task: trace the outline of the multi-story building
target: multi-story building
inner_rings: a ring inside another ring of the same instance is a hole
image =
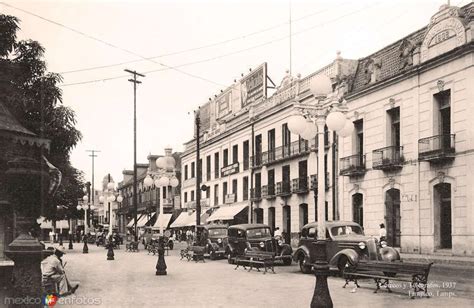
[[[266,97],[266,69],[264,65],[230,87],[201,107],[202,133],[200,137],[201,171],[196,171],[195,139],[185,144],[182,160],[183,183],[182,200],[190,210],[195,205],[196,176],[202,176],[202,181],[209,189],[202,193],[205,206],[219,209],[207,220],[229,220],[239,213],[250,213],[248,221],[268,223],[272,228],[279,227],[287,236],[287,241],[293,240],[304,224],[317,219],[316,201],[318,197],[325,198],[327,220],[341,219],[358,221],[369,234],[378,235],[379,223],[387,225],[389,243],[405,252],[431,253],[440,249],[460,255],[473,255],[473,192],[474,182],[473,161],[474,129],[468,122],[473,114],[474,80],[473,55],[474,7],[472,3],[462,8],[444,6],[432,18],[429,25],[367,57],[357,60],[344,60],[339,55],[334,62],[306,78],[285,77],[273,95]],[[294,102],[315,102],[308,89],[312,76],[325,73],[333,83],[333,97],[344,98],[349,109],[347,116],[354,124],[353,135],[343,138],[325,130],[325,192],[317,192],[317,140],[305,140],[288,130],[287,119],[294,111]]]
[[[146,224],[154,223],[152,219],[156,219],[155,213],[159,212],[160,201],[163,205],[163,209],[164,213],[170,213],[175,214],[181,207],[181,202],[179,197],[181,184],[181,177],[180,152],[172,153],[172,148],[166,148],[165,155],[172,156],[175,160],[175,172],[176,176],[180,181],[180,185],[174,188],[170,186],[166,187],[157,187],[153,184],[152,186],[147,188],[144,184],[144,180],[149,172],[157,172],[156,160],[164,155],[147,155],[148,163],[141,164],[137,164],[137,216],[139,220],[137,225],[140,227]],[[117,224],[120,233],[125,233],[127,227],[132,227],[134,223],[133,186],[133,170],[123,170],[123,180],[118,183],[118,188],[119,194],[123,197],[123,201],[118,204],[117,213]],[[140,221],[139,217],[143,217]]]
[[[201,172],[196,171],[195,139],[186,143],[182,158],[183,187],[182,198],[185,205],[189,208],[193,208],[195,203],[195,180],[197,176],[202,175],[202,183],[209,188],[203,194],[203,204],[219,210],[207,220],[230,220],[235,217],[234,223],[249,221],[268,224],[273,229],[278,226],[286,236],[286,241],[297,240],[298,233],[303,225],[316,219],[315,198],[317,166],[316,152],[317,148],[316,138],[308,141],[290,132],[286,121],[293,111],[293,105],[296,100],[304,100],[310,97],[308,86],[311,78],[319,74],[329,75],[335,83],[343,77],[355,72],[357,61],[344,60],[339,56],[334,62],[315,73],[303,79],[286,76],[269,99],[263,95],[248,102],[260,91],[257,86],[265,87],[265,81],[258,82],[257,77],[266,80],[265,65],[232,86],[201,108],[201,117],[206,118],[200,144]],[[326,191],[321,194],[326,200],[328,219],[337,219],[336,194],[337,173],[333,167],[335,151],[333,136],[326,131],[325,137],[326,171]]]
[[[474,184],[474,127],[470,122],[474,115],[474,18],[474,3],[461,8],[445,5],[433,16],[427,26],[360,60],[356,73],[350,83],[350,92],[345,96],[350,110],[349,115],[354,123],[355,130],[352,136],[344,139],[339,145],[341,155],[340,168],[341,176],[340,199],[341,218],[359,222],[368,233],[376,234],[380,223],[386,224],[389,243],[405,252],[428,253],[439,251],[462,255],[472,255],[474,246],[473,188]]]

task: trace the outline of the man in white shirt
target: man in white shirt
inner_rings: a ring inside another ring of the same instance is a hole
[[[280,236],[281,238],[282,234],[282,233],[279,228],[280,227],[276,227],[274,233],[274,237]]]
[[[382,241],[386,241],[387,232],[386,231],[384,223],[382,223],[378,226],[380,226],[379,235],[379,240]]]
[[[65,253],[64,247],[59,247],[55,249],[54,253],[45,259],[41,262],[42,278],[43,284],[51,283],[51,282],[55,284],[59,296],[64,296],[72,294],[76,291],[79,285],[72,286],[69,282],[66,276],[62,259],[61,258]]]

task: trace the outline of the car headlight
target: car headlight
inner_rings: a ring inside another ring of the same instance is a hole
[[[259,245],[261,248],[264,248],[265,245],[264,242],[260,242]]]
[[[385,241],[381,241],[380,244],[382,248],[388,247],[387,246],[387,242]]]
[[[217,241],[220,245],[222,243],[222,239],[219,238]]]
[[[358,245],[361,250],[364,250],[366,246],[365,242],[360,242]]]
[[[278,240],[278,244],[281,246],[283,243],[283,241],[282,240]]]
[[[244,250],[245,254],[248,250],[246,247]]]

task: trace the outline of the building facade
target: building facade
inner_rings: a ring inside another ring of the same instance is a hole
[[[355,129],[353,135],[342,140],[339,145],[341,156],[340,166],[341,178],[340,200],[341,218],[356,221],[363,225],[367,233],[376,234],[380,223],[386,223],[389,243],[404,252],[417,253],[443,252],[458,255],[473,255],[474,241],[473,189],[474,185],[474,127],[470,122],[474,116],[474,55],[473,51],[474,7],[472,3],[462,8],[444,6],[433,16],[427,26],[359,61],[357,72],[350,81],[351,88],[346,98],[350,110],[348,114],[354,123]]]
[[[170,213],[176,215],[181,207],[180,194],[181,185],[180,167],[180,152],[172,153],[172,148],[166,148],[165,155],[172,156],[175,160],[175,176],[180,180],[180,184],[174,188],[170,186],[166,187],[156,187],[155,184],[147,188],[143,182],[149,172],[156,172],[158,169],[156,165],[156,160],[164,155],[147,155],[148,163],[142,164],[137,164],[137,219],[146,214],[149,222],[155,215],[155,213],[159,213],[159,209],[160,201],[163,205],[163,209],[164,213]],[[132,227],[135,218],[133,200],[133,170],[123,170],[123,180],[118,183],[117,189],[119,193],[123,198],[122,203],[117,203],[116,216],[116,226],[118,226],[120,233],[126,233],[128,227]]]

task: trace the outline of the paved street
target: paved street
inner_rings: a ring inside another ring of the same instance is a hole
[[[256,271],[248,272],[240,268],[236,270],[224,260],[198,263],[179,260],[179,247],[171,252],[166,258],[168,269],[168,276],[155,276],[156,256],[148,255],[143,249],[138,253],[126,253],[123,249],[115,251],[115,261],[106,261],[106,249],[89,245],[89,254],[84,255],[76,243],[75,248],[66,255],[68,275],[72,281],[79,281],[81,285],[75,297],[99,300],[103,307],[119,306],[124,307],[247,307],[309,307],[315,282],[314,276],[301,274],[296,263],[289,267],[278,266],[275,274],[264,275]],[[410,300],[407,291],[396,287],[400,284],[394,283],[394,293],[390,294],[384,290],[374,295],[374,283],[367,281],[361,281],[361,288],[352,293],[353,287],[342,288],[344,281],[340,278],[329,278],[329,286],[335,307],[401,307],[437,306],[442,307],[452,306],[465,307],[472,306],[473,300],[468,297],[471,293],[469,280],[443,276],[443,271],[435,272],[430,277],[432,298]],[[452,289],[440,285],[442,281],[451,282],[461,281]],[[463,271],[465,276],[472,277],[471,273]],[[60,305],[64,307],[75,305]]]

